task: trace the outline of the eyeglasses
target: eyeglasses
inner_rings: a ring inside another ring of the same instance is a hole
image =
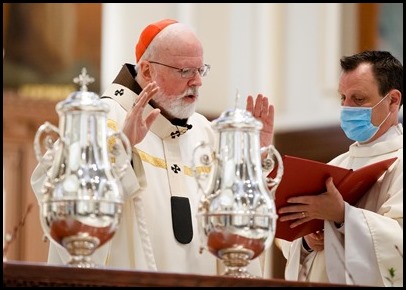
[[[193,77],[197,74],[195,73],[199,73],[200,76],[203,77],[207,75],[209,71],[211,66],[207,64],[204,64],[202,67],[198,68],[179,68],[161,63],[153,61],[149,61],[150,63],[155,64],[161,65],[167,67],[174,69],[175,69],[180,73],[182,78],[184,78],[188,79]]]

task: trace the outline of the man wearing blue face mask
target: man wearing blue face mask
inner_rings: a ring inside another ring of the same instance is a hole
[[[341,111],[341,127],[349,139],[363,143],[369,141],[378,131],[381,126],[387,119],[390,116],[391,112],[389,112],[385,119],[376,127],[372,122],[372,111],[386,99],[390,94],[389,92],[385,97],[380,100],[377,104],[372,107],[362,107],[342,106]]]
[[[295,280],[377,286],[403,286],[403,127],[399,120],[399,110],[403,103],[403,65],[387,51],[366,51],[354,55],[342,58],[340,62],[342,70],[338,90],[341,97],[341,126],[347,137],[354,141],[347,152],[333,159],[330,164],[355,170],[366,165],[397,156],[396,161],[355,206],[345,203],[330,177],[326,181],[326,192],[319,195],[293,197],[288,201],[293,204],[279,209],[280,221],[291,221],[293,227],[314,219],[324,219],[324,231],[313,233],[292,242],[280,241],[281,248],[287,260],[285,275],[286,280]]]

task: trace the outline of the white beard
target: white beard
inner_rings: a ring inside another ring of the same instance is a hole
[[[158,93],[152,98],[157,107],[165,114],[171,117],[181,119],[186,119],[190,117],[196,110],[197,102],[189,103],[184,100],[185,96],[192,95],[198,96],[198,88],[191,88],[186,91],[182,94],[176,97],[172,96],[168,96],[160,93]]]

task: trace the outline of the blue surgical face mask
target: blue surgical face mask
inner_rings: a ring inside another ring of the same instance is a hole
[[[386,120],[389,117],[390,113],[387,116],[381,123],[379,126],[374,126],[371,121],[372,109],[379,105],[389,94],[388,94],[373,107],[354,107],[342,106],[341,111],[341,127],[349,139],[360,142],[365,142],[369,140],[376,134],[380,127]]]

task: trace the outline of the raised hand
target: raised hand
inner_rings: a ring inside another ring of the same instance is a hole
[[[160,113],[160,109],[153,109],[144,120],[143,117],[143,112],[146,106],[151,99],[157,92],[159,88],[155,82],[151,82],[144,88],[140,94],[138,99],[134,104],[131,110],[128,111],[124,124],[123,128],[123,132],[128,138],[132,147],[140,142],[141,142],[146,135],[150,127]]]
[[[246,108],[252,115],[263,123],[263,127],[260,133],[260,147],[266,147],[272,144],[274,128],[274,109],[273,105],[269,104],[268,98],[262,95],[263,94],[258,94],[256,98],[255,103],[253,98],[250,94],[247,99]]]

